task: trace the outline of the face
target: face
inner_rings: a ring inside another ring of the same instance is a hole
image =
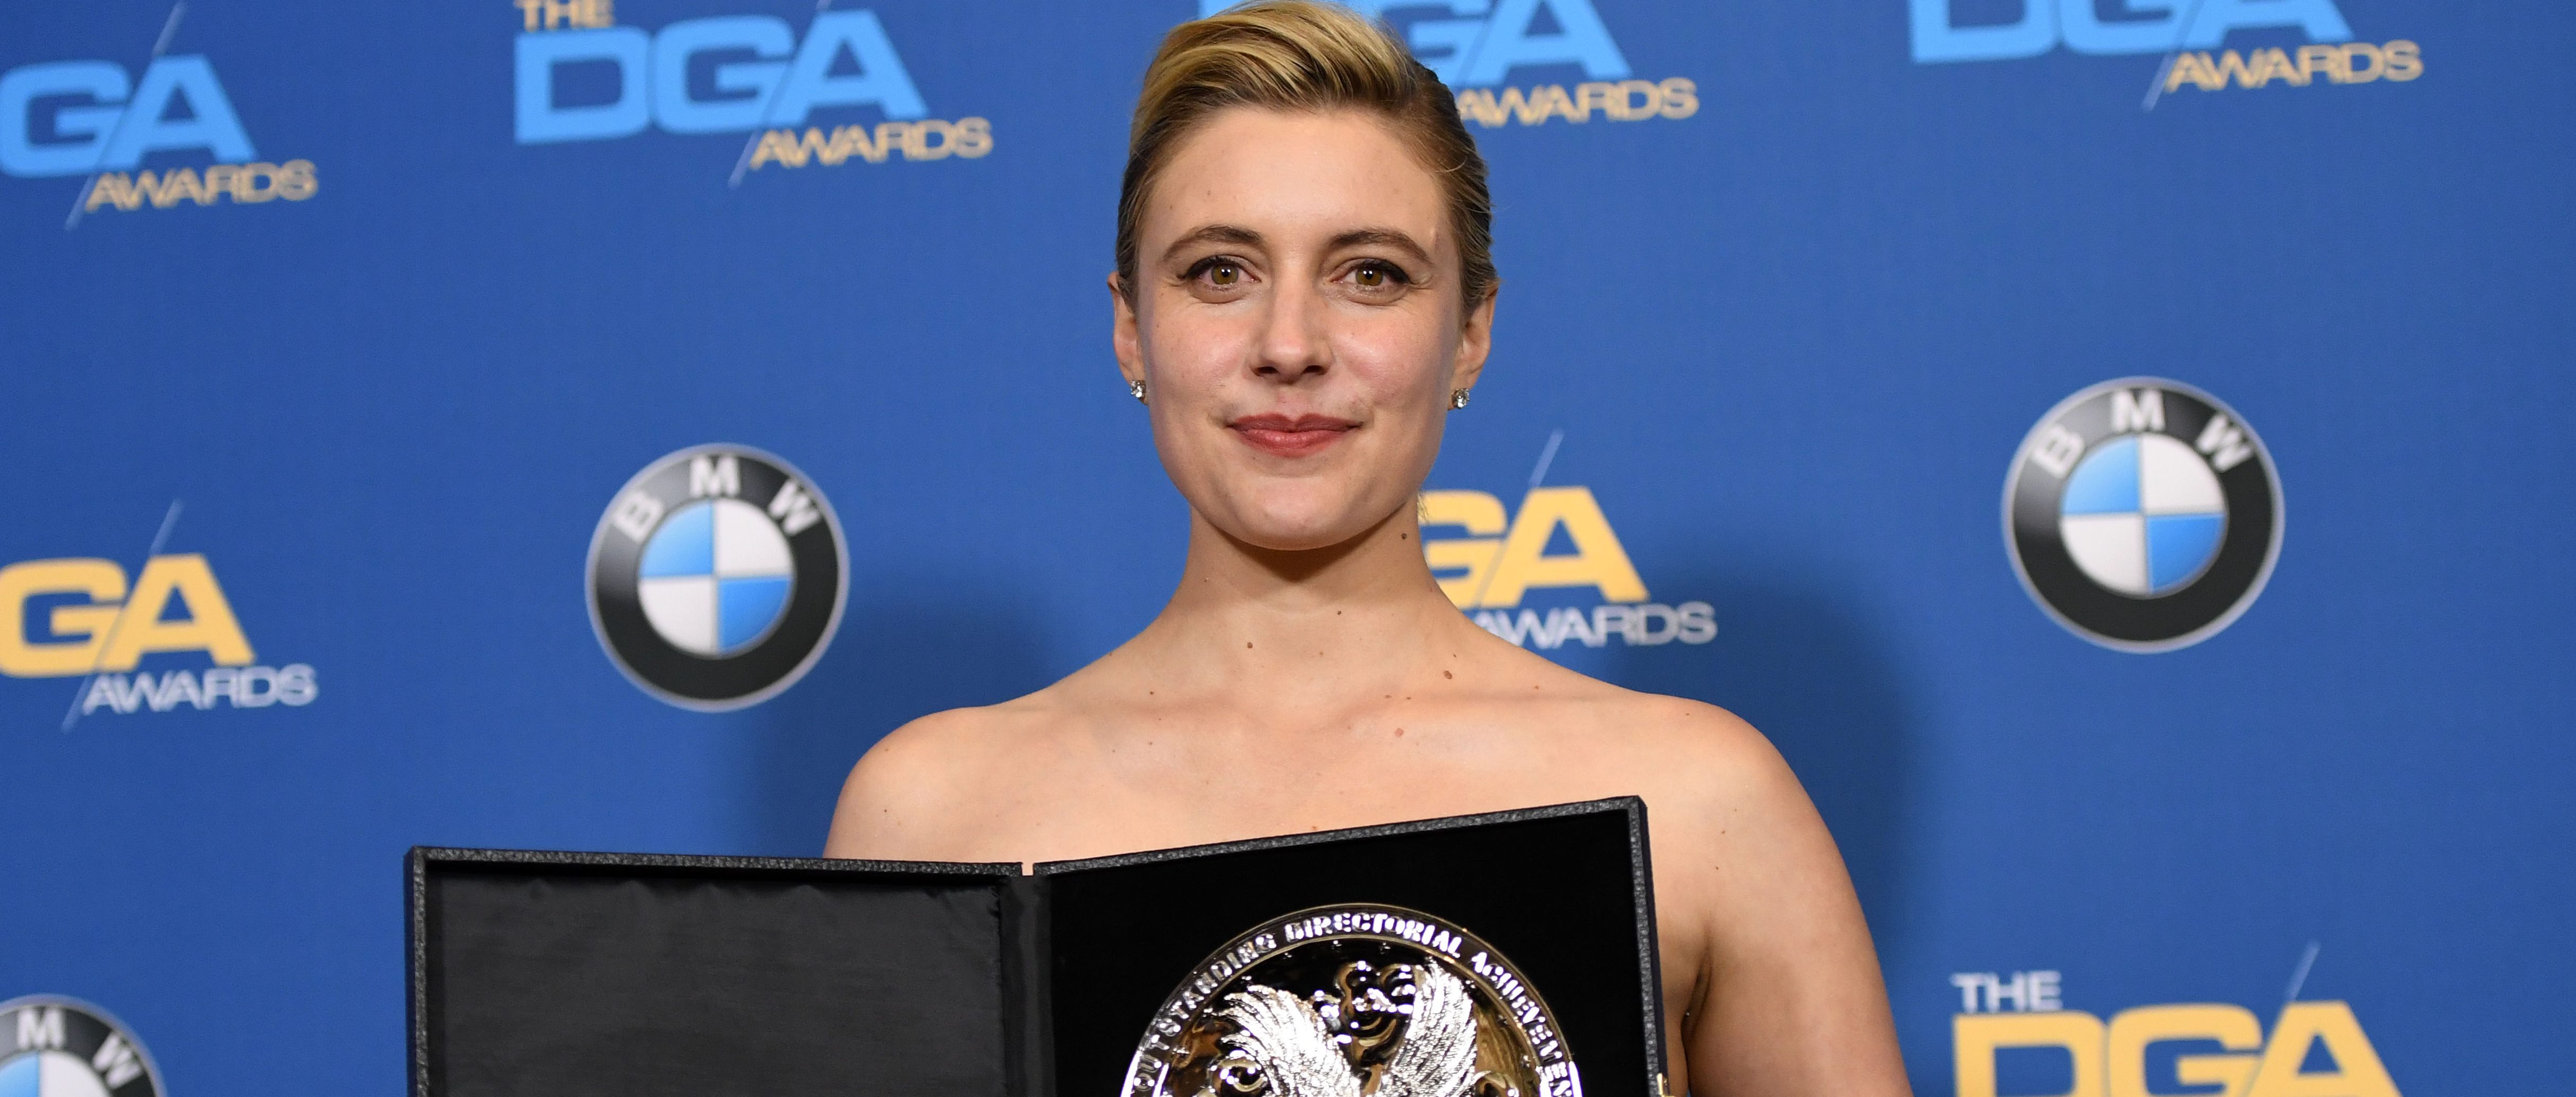
[[[1237,107],[1220,112],[1181,139],[1149,193],[1140,223],[1133,305],[1116,293],[1115,343],[1123,373],[1146,383],[1155,441],[1169,475],[1198,513],[1228,535],[1264,549],[1301,550],[1343,544],[1410,506],[1437,453],[1451,390],[1471,387],[1489,349],[1491,298],[1470,310],[1460,297],[1461,261],[1437,181],[1380,119],[1365,113],[1288,113]]]

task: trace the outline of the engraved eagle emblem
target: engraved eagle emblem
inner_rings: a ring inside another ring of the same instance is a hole
[[[1221,1041],[1228,1052],[1215,1090],[1280,1097],[1466,1097],[1478,1082],[1475,1008],[1464,981],[1434,964],[1409,965],[1411,1002],[1401,1005],[1381,987],[1346,995],[1340,1002],[1324,1001],[1322,1009],[1284,990],[1256,984],[1226,996],[1227,1005],[1219,1014],[1233,1029]],[[1374,974],[1364,965],[1354,965],[1362,979]],[[1395,1016],[1403,1017],[1400,1035],[1392,1029]]]

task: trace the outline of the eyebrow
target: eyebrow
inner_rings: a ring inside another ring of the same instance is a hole
[[[1427,267],[1432,263],[1429,252],[1411,237],[1401,231],[1389,228],[1369,227],[1349,231],[1336,235],[1331,242],[1331,250],[1337,251],[1355,247],[1374,246],[1391,248],[1406,252]]]
[[[1239,226],[1224,224],[1212,224],[1202,226],[1180,237],[1166,250],[1164,258],[1167,262],[1184,250],[1198,244],[1215,243],[1257,247],[1264,243],[1264,238],[1258,232]]]

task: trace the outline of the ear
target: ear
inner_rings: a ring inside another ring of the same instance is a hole
[[[1113,271],[1106,280],[1113,305],[1113,348],[1123,378],[1130,382],[1142,381],[1145,377],[1140,348],[1140,339],[1135,308],[1127,294],[1123,292],[1119,275]]]
[[[1491,349],[1494,312],[1499,291],[1498,283],[1482,301],[1468,311],[1454,359],[1450,387],[1454,390],[1472,390],[1478,381]]]

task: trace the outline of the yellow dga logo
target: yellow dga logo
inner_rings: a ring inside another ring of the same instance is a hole
[[[183,702],[202,710],[220,700],[239,708],[308,704],[317,693],[313,668],[302,663],[276,668],[255,665],[255,652],[205,557],[197,554],[153,555],[130,584],[125,570],[113,559],[77,558],[25,561],[0,568],[0,674],[22,678],[94,676],[78,708],[83,714],[104,706],[125,714],[144,708],[164,712]],[[160,674],[133,673],[146,655],[200,652],[215,665],[202,671],[179,669]],[[30,609],[41,601],[52,602],[34,622]]]
[[[1423,551],[1444,592],[1481,627],[1517,644],[1554,650],[1570,639],[1597,648],[1614,639],[1635,646],[1708,643],[1718,631],[1707,602],[1653,603],[1637,570],[1592,493],[1584,486],[1531,488],[1514,516],[1494,494],[1460,490],[1425,491],[1419,498],[1419,521],[1426,531]],[[1604,604],[1591,607],[1518,608],[1532,590],[1592,588]],[[1549,553],[1548,548],[1561,530],[1571,544],[1571,552]],[[1455,526],[1465,537],[1433,538],[1431,529]]]
[[[2257,1014],[2242,1006],[2220,1003],[2150,1005],[2119,1011],[2106,1022],[2090,1012],[2058,1008],[2057,971],[2016,972],[2008,981],[1986,972],[1952,976],[1968,1009],[1977,1010],[1980,989],[1988,1011],[2011,1001],[2014,1012],[1966,1012],[1953,1017],[1955,1097],[1998,1097],[1996,1058],[2007,1049],[2061,1050],[2072,1060],[2072,1084],[2049,1097],[2148,1097],[2173,1085],[2221,1088],[2203,1091],[2218,1097],[2401,1097],[2392,1078],[2349,1005],[2341,1001],[2287,1002],[2267,1039]],[[2171,1060],[2172,1081],[2150,1080],[2149,1048],[2170,1042],[2194,1045]],[[2321,1048],[2332,1063],[2315,1070],[2312,1055]]]

